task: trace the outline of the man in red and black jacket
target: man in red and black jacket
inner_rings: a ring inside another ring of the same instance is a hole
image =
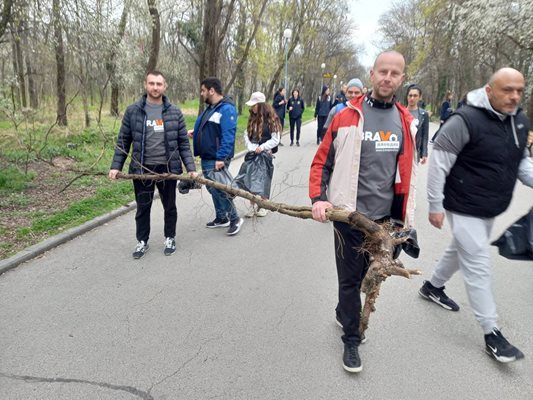
[[[313,219],[325,223],[327,208],[337,207],[352,211],[356,210],[374,221],[390,220],[403,225],[413,226],[414,208],[414,180],[416,164],[416,127],[408,110],[396,101],[394,94],[403,82],[405,62],[401,53],[387,50],[377,57],[370,74],[373,90],[365,95],[354,98],[335,116],[313,160],[310,173],[309,194],[313,204]],[[362,371],[362,364],[358,352],[358,347],[362,340],[359,330],[361,303],[360,292],[361,284],[369,265],[368,254],[353,249],[360,248],[364,240],[364,234],[347,223],[334,222],[336,261],[339,285],[339,300],[336,310],[337,323],[345,330],[342,339],[344,343],[343,367],[350,372]]]

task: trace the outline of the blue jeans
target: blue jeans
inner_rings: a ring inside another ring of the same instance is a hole
[[[233,201],[225,192],[210,187],[206,188],[211,195],[213,200],[216,214],[216,220],[225,220],[227,217],[232,222],[239,220],[239,216]],[[202,171],[214,170],[215,166],[215,160],[207,160],[201,159],[201,165]],[[225,168],[229,167],[230,162],[226,160],[225,164]]]

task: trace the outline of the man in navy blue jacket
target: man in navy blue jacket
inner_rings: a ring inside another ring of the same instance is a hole
[[[237,125],[237,111],[234,105],[228,97],[223,96],[221,83],[219,79],[213,77],[202,80],[200,95],[202,100],[208,105],[196,121],[194,130],[188,134],[193,137],[194,156],[200,156],[202,170],[206,178],[210,178],[213,172],[228,168],[234,155],[234,148]],[[216,215],[214,220],[206,224],[206,228],[213,228],[228,227],[227,235],[232,236],[238,234],[244,220],[238,214],[232,199],[228,197],[226,193],[213,188],[207,188],[213,199]]]
[[[128,172],[132,174],[155,173],[168,173],[179,174],[183,172],[182,163],[191,176],[196,176],[195,165],[191,152],[184,118],[180,110],[169,102],[168,98],[164,95],[167,85],[165,78],[160,71],[151,71],[145,76],[144,85],[146,93],[141,99],[127,108],[123,118],[109,175],[110,179],[116,179],[131,151],[131,160]],[[149,249],[148,243],[150,232],[150,216],[155,187],[157,187],[164,209],[164,229],[165,241],[164,254],[168,256],[174,253],[176,249],[175,239],[177,218],[176,197],[176,180],[155,181],[151,180],[134,180],[133,184],[137,203],[136,222],[136,235],[138,243],[133,253],[133,259],[140,259]]]

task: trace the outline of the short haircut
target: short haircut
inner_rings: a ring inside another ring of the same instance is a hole
[[[422,96],[422,91],[420,87],[416,85],[412,84],[414,85],[412,85],[408,87],[407,93],[408,95],[411,90],[417,90],[420,96]]]
[[[157,76],[161,76],[166,82],[166,78],[163,73],[157,70],[151,70],[153,71],[148,71],[145,76],[145,82],[149,75]]]
[[[222,95],[223,93],[221,81],[218,78],[214,77],[209,77],[204,79],[201,83],[206,89],[211,90],[209,89],[214,89],[214,90],[217,94]]]

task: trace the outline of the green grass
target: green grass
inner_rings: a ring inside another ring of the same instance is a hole
[[[52,214],[38,211],[28,211],[26,206],[32,204],[24,190],[32,186],[36,186],[41,182],[34,182],[35,173],[31,169],[33,162],[39,159],[52,160],[59,156],[66,162],[71,163],[67,167],[82,171],[107,174],[114,152],[114,146],[121,123],[121,118],[110,117],[107,104],[102,111],[102,119],[100,124],[96,124],[97,103],[91,107],[92,126],[85,129],[81,102],[75,101],[69,110],[69,128],[54,126],[55,114],[53,105],[49,105],[34,113],[26,116],[26,120],[18,119],[18,128],[0,113],[0,195],[1,205],[14,207],[11,215],[31,221],[27,226],[20,226],[13,237],[14,243],[6,242],[0,245],[0,255],[11,255],[14,251],[16,239],[48,236],[78,225],[95,218],[132,201],[134,197],[131,182],[113,182],[102,176],[85,176],[72,183],[72,188],[91,188],[90,195],[69,205],[67,209],[60,210]],[[184,111],[187,128],[191,130],[197,117],[198,99],[177,105]],[[236,135],[235,154],[244,149],[243,135],[248,119],[248,110],[246,106],[243,115],[239,116]],[[64,170],[59,169],[48,174],[46,184],[69,181]],[[312,119],[314,110],[308,108],[303,115],[303,121]],[[7,237],[5,227],[0,226],[0,233]],[[127,104],[123,104],[120,109],[125,110]],[[127,171],[128,162],[122,170]],[[23,173],[28,168],[28,174]],[[73,177],[74,173],[67,174]]]
[[[34,214],[31,227],[25,227],[17,229],[17,237],[21,237],[33,233],[35,234],[45,232],[53,234],[65,229],[80,225],[95,218],[126,204],[133,200],[133,194],[130,182],[118,182],[104,187],[100,187],[92,197],[75,202],[69,206],[66,210],[50,215],[44,215],[41,213]]]
[[[27,188],[32,181],[35,175],[33,172],[29,172],[26,174],[18,168],[10,166],[6,168],[0,168],[0,192],[19,192]]]

